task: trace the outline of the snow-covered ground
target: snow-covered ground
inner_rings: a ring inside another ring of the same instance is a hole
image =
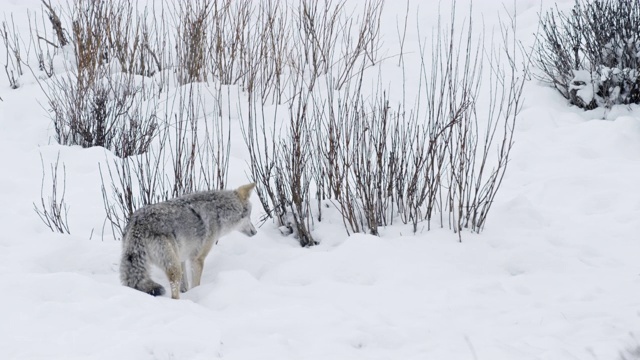
[[[0,84],[0,246],[0,359],[492,359],[583,359],[614,360],[640,339],[640,106],[586,112],[572,107],[554,91],[532,80],[525,87],[526,102],[517,124],[512,162],[483,234],[465,234],[462,244],[451,231],[437,230],[411,235],[399,228],[385,229],[384,236],[345,235],[340,221],[318,228],[319,246],[301,249],[293,237],[284,237],[268,222],[250,239],[237,232],[223,238],[206,260],[202,285],[185,293],[180,301],[155,297],[121,286],[118,275],[120,242],[101,234],[104,222],[98,163],[105,161],[105,150],[58,146],[53,140],[53,128],[40,103],[44,101],[39,85],[25,77],[22,88],[11,90],[3,74]],[[47,168],[59,153],[67,174],[66,198],[72,235],[50,233],[34,213],[32,203],[40,201],[41,155]],[[527,44],[535,31],[539,2],[518,0],[519,37]],[[38,1],[1,0],[2,10],[24,19],[25,9],[38,7]],[[232,154],[231,185],[246,183],[244,153]],[[395,37],[395,19],[404,17],[404,7],[394,8],[388,1],[383,30]],[[500,4],[483,0],[475,2],[475,10],[494,20]],[[434,19],[433,9],[423,9],[426,26]],[[254,219],[260,217],[259,201],[254,197]],[[565,8],[572,0],[559,3]]]

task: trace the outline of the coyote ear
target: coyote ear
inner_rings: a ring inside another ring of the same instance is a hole
[[[251,184],[244,185],[239,187],[236,191],[241,200],[245,200],[249,199],[250,196],[252,191],[256,185],[255,183],[251,183]]]

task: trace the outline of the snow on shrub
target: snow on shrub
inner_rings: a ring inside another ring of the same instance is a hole
[[[540,79],[550,84],[574,105],[584,109],[593,109],[597,107],[610,107],[617,104],[640,104],[640,79],[638,72],[640,65],[640,0],[606,0],[600,1],[576,0],[571,13],[564,13],[555,8],[540,17],[542,32],[541,40],[536,45],[537,60],[542,73]]]

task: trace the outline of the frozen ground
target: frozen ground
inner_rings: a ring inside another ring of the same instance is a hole
[[[155,298],[120,285],[117,275],[121,242],[99,236],[104,220],[97,163],[105,159],[104,150],[61,147],[53,143],[51,124],[38,102],[43,100],[38,86],[28,82],[18,90],[9,90],[4,76],[0,76],[0,267],[0,359],[467,359],[471,360],[580,359],[613,360],[640,340],[640,107],[620,108],[607,113],[570,108],[557,94],[532,80],[525,89],[527,100],[518,122],[511,165],[485,231],[480,235],[466,234],[462,244],[450,231],[432,231],[413,236],[403,227],[387,228],[382,238],[362,235],[345,236],[339,220],[318,230],[322,244],[305,250],[267,224],[251,239],[237,233],[223,238],[206,261],[202,285],[184,294],[182,300]],[[52,234],[33,213],[32,202],[40,200],[41,153],[47,166],[59,153],[66,166],[71,235]],[[537,1],[521,2],[520,34],[525,42],[535,30]],[[2,10],[20,12],[39,3],[2,0]],[[244,184],[244,158],[233,163],[231,184]],[[500,7],[489,1],[476,1],[476,10],[491,13]],[[395,32],[394,14],[388,14],[385,29]]]

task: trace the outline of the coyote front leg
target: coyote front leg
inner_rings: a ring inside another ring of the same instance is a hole
[[[192,265],[192,277],[193,287],[199,286],[201,281],[202,272],[203,272],[204,261],[206,257],[210,251],[215,241],[207,242],[199,254],[191,261]]]

